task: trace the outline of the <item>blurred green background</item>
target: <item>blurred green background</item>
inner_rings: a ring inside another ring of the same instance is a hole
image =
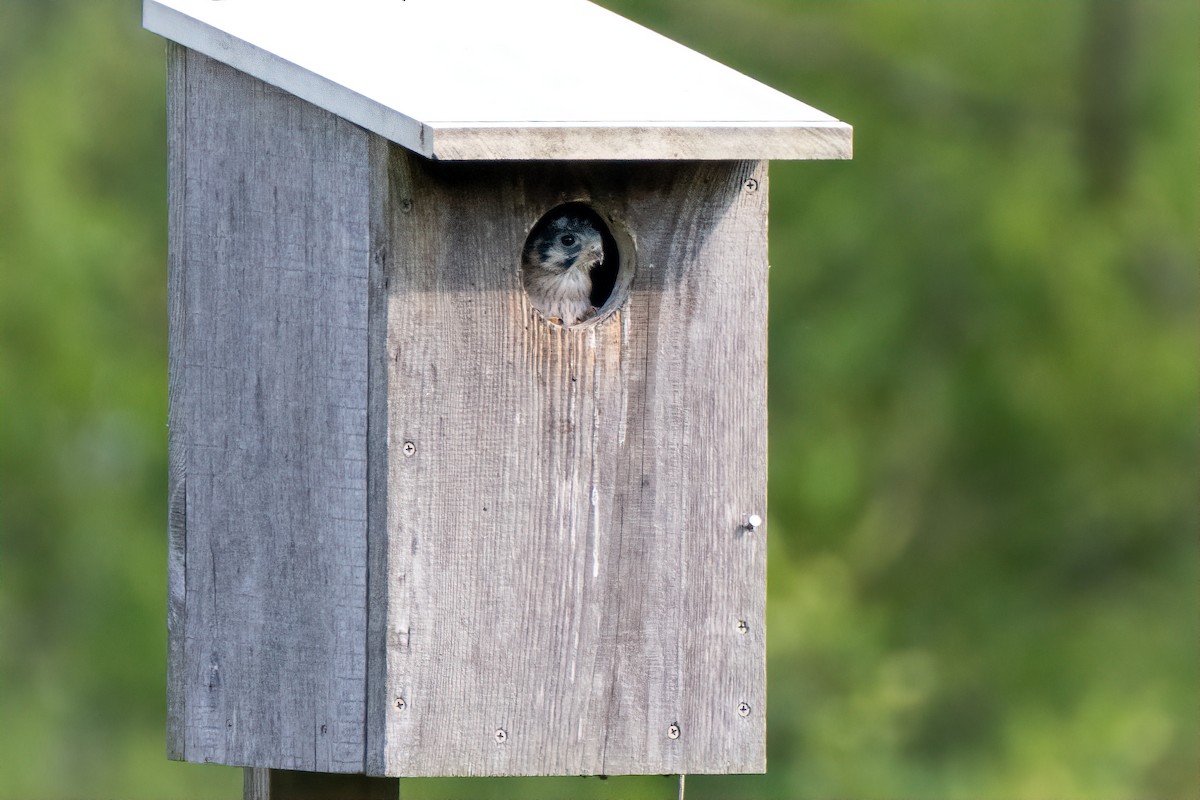
[[[916,798],[1046,800],[1200,797],[1200,563],[1197,532],[1197,169],[1200,7],[1194,2],[1095,0],[609,0],[605,4],[856,125],[855,161],[772,165],[769,774],[691,778],[688,798]],[[0,798],[240,798],[239,770],[166,762],[164,752],[166,414],[164,45],[141,27],[134,0],[0,0]],[[413,780],[404,782],[406,797],[675,797],[673,779]]]

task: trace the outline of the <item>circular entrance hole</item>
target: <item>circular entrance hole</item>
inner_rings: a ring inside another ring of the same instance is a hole
[[[543,215],[532,228],[522,251],[522,283],[530,302],[545,319],[567,327],[584,326],[597,323],[612,314],[625,300],[633,276],[634,254],[632,239],[603,212],[583,202],[571,202],[554,207]]]

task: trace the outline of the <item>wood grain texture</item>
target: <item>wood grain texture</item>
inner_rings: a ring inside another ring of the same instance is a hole
[[[170,61],[170,286],[170,378],[169,752],[187,760],[338,772],[362,772],[364,762],[366,639],[367,344],[369,249],[368,134],[356,126],[195,52],[173,49]]]
[[[765,767],[765,532],[744,529],[746,515],[766,513],[766,170],[757,162],[444,164],[427,161],[304,102],[192,51],[170,48],[170,481],[168,747],[173,758],[275,768],[394,775],[634,774],[762,771]],[[618,225],[637,268],[626,304],[610,318],[575,331],[539,319],[521,292],[518,259],[528,230],[552,205],[589,201]],[[257,770],[248,776],[248,792],[271,792],[274,778]]]
[[[853,130],[845,124],[741,125],[651,125],[631,123],[623,126],[567,126],[559,124],[489,125],[430,125],[428,137],[432,157],[443,160],[514,160],[528,158],[555,160],[630,160],[647,159],[670,160],[715,160],[741,158],[784,160],[830,160],[851,158],[853,146]]]
[[[382,772],[394,775],[614,774],[755,772],[765,770],[765,531],[744,529],[746,514],[766,514],[766,170],[756,162],[587,164],[461,165],[429,162],[393,148],[387,276],[387,564],[372,562],[371,584],[388,581],[384,686],[373,686],[370,703],[385,702]],[[563,330],[541,320],[523,297],[518,260],[528,230],[551,206],[574,199],[594,203],[635,240],[637,269],[626,305],[611,318],[587,329]]]
[[[367,473],[368,547],[366,564],[368,591],[367,626],[367,670],[364,696],[366,700],[365,739],[365,772],[380,776],[385,773],[383,757],[388,707],[396,701],[389,694],[386,675],[387,621],[389,583],[388,578],[388,474],[387,451],[388,439],[387,271],[394,249],[390,240],[391,188],[390,178],[391,144],[381,137],[370,134],[368,145],[370,177],[370,239],[372,243],[370,267],[367,342],[368,354],[367,435],[368,468]]]
[[[255,768],[246,768],[244,772],[243,791],[243,800],[400,800],[399,779],[387,778]]]
[[[143,0],[145,28],[236,67],[425,156],[443,160],[522,159],[684,159],[849,158],[852,133],[849,125],[645,28],[585,0],[440,0],[433,2],[362,0],[352,3],[297,3],[286,0],[217,3],[211,0]],[[546,53],[560,51],[563,40],[587,55],[563,70]]]
[[[167,746],[169,759],[185,759],[186,693],[182,680],[177,679],[187,671],[184,650],[186,611],[186,558],[187,548],[186,465],[187,457],[182,372],[176,368],[185,358],[186,318],[183,273],[187,239],[184,210],[186,181],[182,179],[182,165],[186,163],[187,50],[169,42],[167,49],[168,75],[167,107],[168,157],[171,166],[168,203],[168,361],[170,365],[168,380],[168,584],[167,611],[168,645],[167,662]]]

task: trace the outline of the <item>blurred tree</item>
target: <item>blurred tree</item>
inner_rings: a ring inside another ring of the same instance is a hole
[[[1136,27],[1135,4],[1110,0],[1089,0],[1079,75],[1082,106],[1080,117],[1080,147],[1088,177],[1088,185],[1093,194],[1106,198],[1122,192],[1126,187],[1131,158],[1133,115],[1130,105],[1132,83],[1131,60]]]

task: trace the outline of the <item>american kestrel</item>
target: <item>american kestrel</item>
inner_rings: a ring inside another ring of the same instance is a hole
[[[566,325],[573,325],[591,316],[594,311],[590,296],[592,288],[591,270],[604,263],[605,252],[602,236],[589,219],[566,212],[543,222],[530,234],[525,251],[524,284],[531,303],[545,315]]]

